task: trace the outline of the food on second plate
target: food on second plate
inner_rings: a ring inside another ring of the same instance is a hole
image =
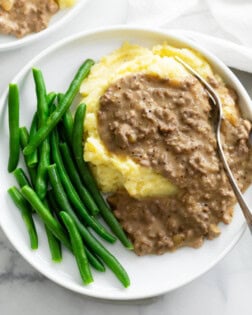
[[[60,8],[68,7],[74,5],[75,1],[73,0],[46,0],[42,1],[36,0],[0,0],[0,33],[7,35],[12,35],[18,38],[21,38],[30,33],[39,32],[48,27],[51,17],[58,12]]]
[[[13,6],[15,0],[0,0],[0,8],[2,7],[3,9],[7,11],[11,10],[11,9]]]
[[[178,49],[166,44],[156,46],[151,49],[126,44],[104,58],[93,67],[89,76],[85,81],[81,89],[87,108],[87,114],[85,122],[85,146],[84,159],[89,162],[101,189],[110,194],[108,200],[120,222],[134,244],[134,250],[138,255],[153,254],[161,254],[167,251],[172,251],[182,246],[191,246],[196,248],[202,245],[205,238],[212,239],[220,234],[218,223],[223,222],[229,224],[232,218],[235,198],[218,156],[214,128],[214,119],[209,98],[204,88],[173,56],[179,56],[191,66],[211,84],[222,100],[224,115],[221,132],[223,145],[229,164],[243,192],[251,182],[252,169],[251,152],[248,142],[251,125],[249,121],[242,118],[239,110],[237,94],[214,72],[210,66],[199,54],[188,49]]]

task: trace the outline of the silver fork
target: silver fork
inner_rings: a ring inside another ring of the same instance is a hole
[[[217,111],[217,120],[215,128],[217,143],[218,152],[221,160],[223,164],[224,169],[229,180],[232,188],[248,225],[251,233],[252,233],[252,215],[246,202],[243,197],[238,185],[228,164],[222,147],[220,135],[220,130],[223,117],[222,106],[221,100],[217,94],[204,78],[203,78],[193,69],[185,62],[179,57],[174,58],[187,69],[193,76],[197,78],[206,89],[210,98],[215,106],[214,107],[215,112]]]

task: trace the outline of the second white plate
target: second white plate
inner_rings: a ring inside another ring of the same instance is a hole
[[[37,33],[30,34],[22,38],[16,38],[12,36],[0,34],[0,52],[3,51],[15,49],[31,43],[36,40],[40,39],[44,36],[48,35],[64,24],[68,22],[72,18],[73,18],[76,13],[85,5],[88,0],[77,0],[75,5],[73,7],[61,10],[56,14],[53,16],[48,26],[46,29]]]

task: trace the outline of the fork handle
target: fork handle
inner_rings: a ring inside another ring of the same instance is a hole
[[[238,202],[248,224],[251,232],[252,234],[252,215],[248,206],[242,194],[230,168],[228,164],[223,150],[221,145],[220,132],[217,132],[217,144],[219,155],[222,161],[224,169],[226,172],[228,178]]]

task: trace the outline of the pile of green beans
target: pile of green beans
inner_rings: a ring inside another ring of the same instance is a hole
[[[62,245],[73,253],[84,285],[94,282],[90,266],[103,273],[106,265],[126,288],[131,284],[128,274],[119,262],[92,233],[92,231],[105,241],[113,244],[117,237],[126,248],[132,249],[132,245],[101,194],[89,168],[83,158],[83,126],[86,109],[85,104],[79,105],[73,118],[70,108],[83,80],[87,77],[94,62],[89,59],[82,64],[65,93],[47,93],[45,82],[41,70],[37,69],[32,70],[35,86],[37,104],[29,131],[24,127],[19,128],[19,93],[17,84],[9,84],[9,100],[8,104],[9,112],[9,154],[8,171],[13,173],[20,189],[14,186],[7,190],[11,198],[20,211],[28,232],[31,249],[37,249],[39,243],[33,216],[38,216],[44,224],[52,260],[59,263],[62,259]],[[22,168],[18,166],[20,149],[22,151],[27,172]],[[98,219],[99,215],[104,219],[111,231],[107,230]]]

